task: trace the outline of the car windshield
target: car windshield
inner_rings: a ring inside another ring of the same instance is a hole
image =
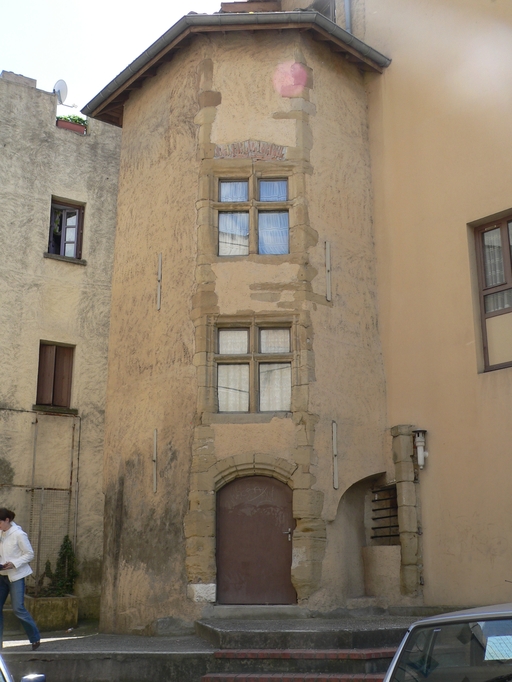
[[[421,626],[414,629],[409,636],[391,677],[389,682],[420,682],[427,679],[431,682],[505,682],[512,679],[512,619],[483,619],[483,620],[441,624],[433,626]]]

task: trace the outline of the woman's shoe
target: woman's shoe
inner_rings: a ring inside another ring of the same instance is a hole
[[[40,645],[40,639],[39,641],[32,643],[32,650],[34,651],[38,649]]]

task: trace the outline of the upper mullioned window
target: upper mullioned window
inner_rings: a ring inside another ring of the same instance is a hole
[[[218,200],[215,206],[218,212],[218,255],[222,257],[237,256],[244,256],[254,253],[266,255],[282,255],[290,253],[289,238],[289,211],[288,182],[287,178],[259,179],[252,177],[245,179],[220,179],[218,185]]]

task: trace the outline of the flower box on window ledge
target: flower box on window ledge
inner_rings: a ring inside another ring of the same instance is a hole
[[[56,123],[57,127],[73,131],[81,135],[85,135],[87,131],[87,128],[85,123],[82,124],[67,120],[57,118]]]

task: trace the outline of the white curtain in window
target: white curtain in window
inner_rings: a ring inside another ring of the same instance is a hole
[[[498,228],[483,233],[483,244],[484,260],[485,278],[486,286],[496,286],[505,282],[501,237],[501,230]]]
[[[484,297],[485,305],[485,312],[489,313],[508,308],[512,307],[512,289],[508,289],[503,291],[497,292],[493,294],[487,295]]]
[[[290,411],[291,405],[291,363],[260,363],[259,368],[260,411],[264,412],[269,411]]]
[[[248,354],[248,330],[235,330],[221,329],[219,332],[219,354]]]
[[[249,365],[245,364],[237,364],[233,365],[225,364],[218,364],[218,406],[219,412],[247,412],[249,409]]]
[[[259,254],[285,254],[289,253],[289,231],[288,212],[259,212],[258,218]]]
[[[259,201],[272,202],[287,201],[287,180],[261,180],[259,186],[260,192]]]
[[[220,181],[220,202],[241,202],[248,201],[248,181]]]
[[[260,329],[260,353],[286,353],[290,352],[290,329]]]
[[[249,214],[246,212],[221,212],[219,215],[219,256],[248,255],[249,251]]]

